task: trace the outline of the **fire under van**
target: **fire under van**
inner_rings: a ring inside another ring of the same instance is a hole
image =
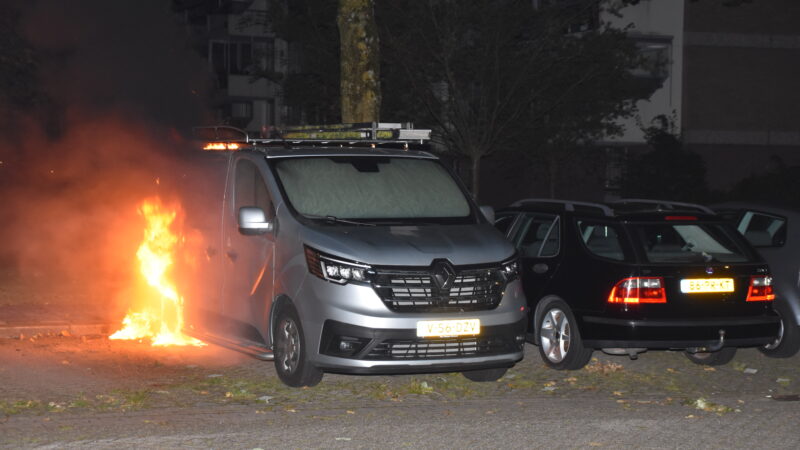
[[[211,140],[199,157],[213,172],[196,180],[191,187],[211,213],[193,215],[191,207],[187,216],[205,240],[196,264],[193,289],[186,299],[186,333],[212,343],[232,348],[274,363],[278,377],[288,386],[314,386],[326,372],[369,374],[461,372],[472,381],[493,381],[523,357],[527,305],[520,285],[516,249],[490,224],[491,208],[479,208],[457,178],[434,155],[424,150],[431,132],[402,124],[374,124],[287,129],[277,138],[257,139],[223,126],[200,130]]]

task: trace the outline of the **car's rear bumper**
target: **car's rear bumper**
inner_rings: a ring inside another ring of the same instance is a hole
[[[780,319],[775,313],[756,316],[697,319],[635,320],[590,316],[584,316],[578,319],[584,345],[593,348],[650,348],[657,349],[703,347],[711,347],[721,344],[727,347],[740,347],[757,346],[773,342],[779,333]]]

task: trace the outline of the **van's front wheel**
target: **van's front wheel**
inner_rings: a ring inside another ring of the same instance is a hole
[[[282,382],[291,387],[313,386],[319,383],[324,373],[309,362],[308,350],[306,346],[302,327],[296,311],[292,305],[284,305],[280,310],[276,319],[277,324],[274,334],[274,362],[276,371]]]

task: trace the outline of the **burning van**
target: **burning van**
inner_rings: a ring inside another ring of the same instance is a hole
[[[204,241],[191,294],[187,296],[185,332],[204,341],[233,348],[274,363],[279,378],[289,386],[314,386],[326,372],[382,374],[459,371],[473,381],[494,381],[523,357],[526,305],[519,278],[516,251],[490,223],[491,210],[478,208],[462,185],[433,154],[409,149],[426,143],[431,131],[414,129],[408,125],[383,123],[325,129],[307,128],[284,131],[279,139],[252,139],[243,132],[237,139],[224,139],[233,129],[221,127],[200,130],[214,138],[202,154],[215,172],[189,187],[200,189],[209,184],[219,186],[218,193],[206,195],[202,202],[222,214],[193,218],[189,207],[186,218],[202,231]]]

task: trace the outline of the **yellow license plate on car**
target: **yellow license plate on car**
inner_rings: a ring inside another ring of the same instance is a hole
[[[480,319],[462,319],[458,320],[424,321],[417,321],[417,337],[448,337],[453,336],[476,335],[480,334]]]
[[[682,293],[715,293],[734,292],[734,280],[731,278],[707,278],[705,279],[682,279],[680,285]]]

